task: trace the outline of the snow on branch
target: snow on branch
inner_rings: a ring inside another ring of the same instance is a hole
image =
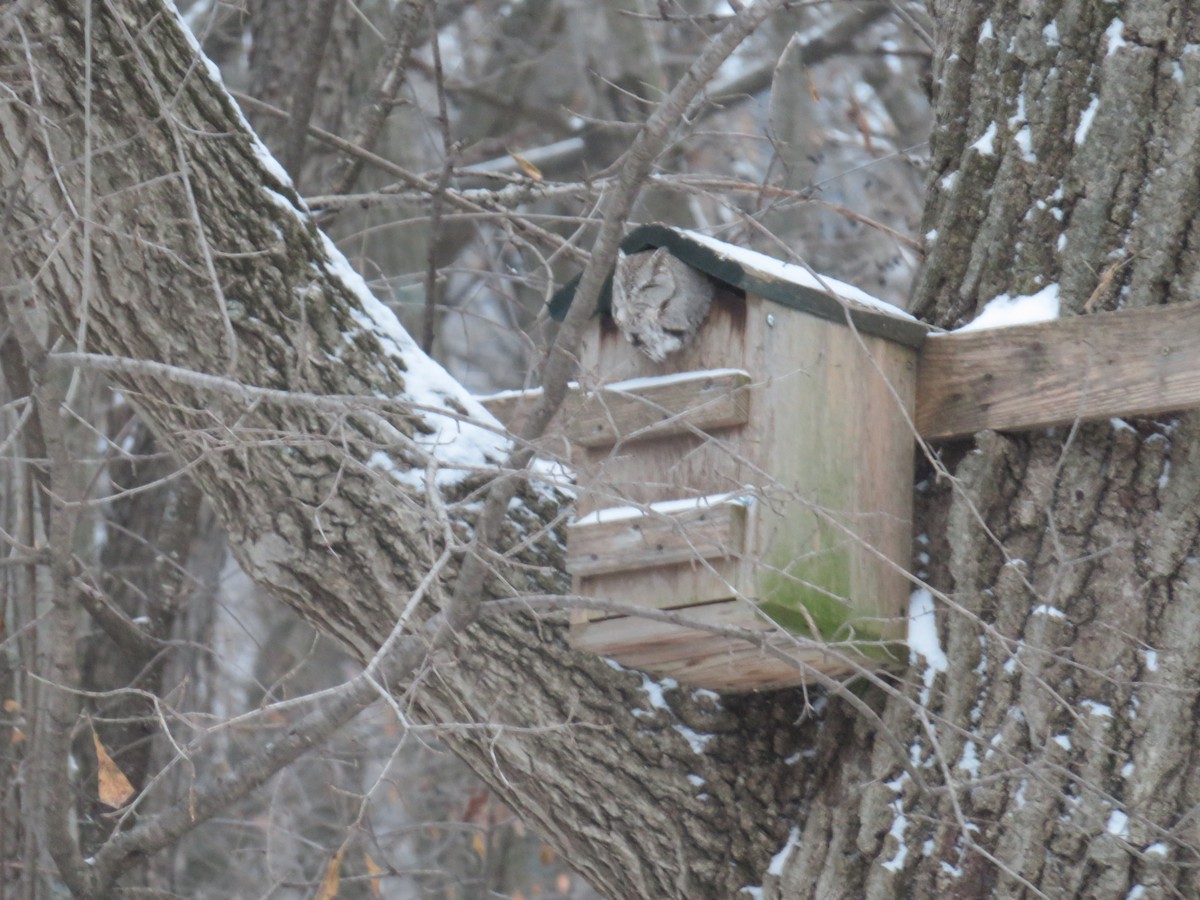
[[[384,352],[400,361],[405,372],[405,394],[390,399],[405,401],[425,410],[424,419],[431,429],[429,434],[415,436],[416,440],[439,464],[437,479],[439,484],[454,483],[477,468],[497,465],[507,456],[510,443],[502,427],[490,412],[441,366],[422,351],[391,310],[375,297],[360,274],[356,272],[333,242],[322,233],[330,276],[337,279],[361,306],[351,314],[360,329],[378,340]],[[424,472],[388,469],[397,479],[417,485],[423,482]],[[347,332],[342,338],[351,342],[356,334]]]

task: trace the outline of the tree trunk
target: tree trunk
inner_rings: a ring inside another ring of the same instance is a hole
[[[438,653],[411,684],[393,686],[403,708],[445,727],[443,739],[608,897],[731,898],[749,884],[777,897],[1105,896],[1195,894],[1197,779],[1193,678],[1200,666],[1195,567],[1200,469],[1195,416],[979,439],[943,448],[920,491],[921,576],[943,592],[938,615],[948,666],[916,664],[888,690],[864,691],[925,782],[921,792],[888,742],[846,702],[793,691],[724,698],[653,683],[565,648],[559,616],[488,615]],[[86,31],[75,2],[27,3],[19,18],[36,50],[37,84],[30,81],[20,41],[0,47],[4,79],[24,102],[0,105],[0,168],[14,193],[6,237],[23,284],[93,351],[181,367],[296,394],[393,398],[392,409],[242,398],[130,366],[121,381],[218,510],[245,571],[365,660],[373,654],[443,550],[466,537],[480,476],[423,480],[434,431],[471,402],[374,313],[258,148],[160,0],[95,3],[90,25],[92,95],[87,97]],[[1182,299],[1197,273],[1189,230],[1196,205],[1200,11],[1166,0],[1138,4],[1121,28],[1109,3],[1065,2],[1054,21],[1015,2],[937,2],[936,132],[926,229],[932,237],[915,307],[939,323],[952,324],[998,293],[1027,294],[1057,282],[1065,315]],[[492,594],[563,590],[553,532],[522,556],[542,569],[505,569]],[[530,485],[514,509],[509,549],[561,512],[549,491]],[[502,446],[479,439],[460,457],[471,466],[499,462]],[[431,591],[435,603],[453,588],[453,563]]]
[[[925,671],[928,694],[909,692],[922,711],[895,697],[884,715],[928,776],[930,790],[918,797],[903,775],[876,767],[858,808],[841,808],[830,818],[845,825],[874,864],[845,896],[1194,896],[1199,889],[1195,872],[1196,726],[1190,713],[1198,655],[1196,552],[1200,461],[1195,414],[1161,419],[1105,422],[1019,435],[982,434],[971,444],[942,446],[938,474],[922,482],[919,530],[928,536],[927,579],[947,594],[939,610],[948,669]],[[1189,237],[1196,214],[1200,11],[1187,3],[1069,3],[1036,9],[1017,3],[931,3],[941,28],[935,62],[936,122],[924,229],[931,238],[914,308],[940,325],[956,326],[997,294],[1028,295],[1057,284],[1063,316],[1191,299],[1198,257]],[[826,878],[843,861],[806,851],[784,880],[794,886]],[[823,843],[810,818],[800,843]]]

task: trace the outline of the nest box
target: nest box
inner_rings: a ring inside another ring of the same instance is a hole
[[[573,612],[571,643],[632,667],[718,690],[743,690],[811,682],[815,673],[837,676],[904,661],[911,533],[916,355],[927,329],[905,313],[844,284],[710,238],[655,225],[634,230],[621,247],[628,253],[663,246],[717,283],[712,309],[693,343],[658,365],[625,340],[604,310],[593,318],[582,347],[579,382],[557,419],[557,430],[569,439],[577,478],[577,510],[568,530],[567,566],[580,595],[675,614],[670,622],[592,610]],[[747,628],[762,636],[752,643],[704,628]],[[574,285],[567,285],[556,301],[569,304]]]
[[[556,432],[569,438],[579,491],[576,517],[568,529],[568,563],[578,593],[610,603],[609,611],[575,612],[570,635],[574,646],[697,686],[741,690],[800,683],[905,661],[913,440],[963,437],[985,429],[1017,431],[1117,416],[1141,416],[1200,407],[1200,301],[1057,319],[1057,285],[1018,298],[1042,310],[1019,323],[927,335],[927,326],[850,286],[707,237],[654,225],[636,229],[621,245],[626,254],[662,247],[715,282],[717,295],[694,343],[657,365],[624,340],[601,304],[583,344],[579,382],[556,417]],[[512,420],[519,399],[511,394],[486,401],[500,420]],[[553,299],[551,312],[564,313],[575,292],[570,283]],[[641,608],[643,615],[617,614],[611,603]]]

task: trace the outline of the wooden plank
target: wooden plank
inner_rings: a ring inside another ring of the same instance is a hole
[[[566,435],[578,446],[590,448],[609,447],[620,441],[655,439],[687,433],[742,425],[748,420],[750,375],[742,370],[722,369],[691,372],[656,378],[641,378],[584,392],[577,383],[571,385],[568,395],[547,431]],[[477,398],[510,431],[516,431],[542,390],[538,388],[527,391],[511,391]]]
[[[726,499],[706,503],[704,498],[677,502],[690,505],[678,511],[658,504],[643,511],[632,508],[621,510],[602,510],[568,526],[567,571],[576,576],[598,575],[735,555],[743,551],[746,519],[746,504]]]
[[[597,447],[577,447],[570,460],[578,478],[577,516],[582,517],[596,509],[632,503],[645,504],[688,496],[715,494],[737,490],[755,481],[757,447],[745,444],[746,426],[717,429],[714,435],[701,431],[676,433],[668,437]],[[587,330],[580,351],[580,379],[584,384],[617,383],[659,376],[672,372],[703,372],[731,367],[748,373],[750,381],[738,397],[749,405],[747,418],[752,422],[767,375],[760,364],[759,346],[753,337],[766,315],[761,299],[730,296],[719,289],[708,318],[693,343],[661,364],[655,363],[626,340],[607,316],[598,317]]]
[[[916,384],[916,350],[798,313],[776,314],[774,326],[764,330],[764,357],[772,367],[756,400],[758,412],[744,431],[746,441],[762,448],[758,464],[767,477],[754,478],[762,496],[752,549],[757,583],[747,593],[768,608],[801,619],[810,614],[822,634],[835,635],[848,620],[864,623],[859,632],[869,639],[904,639],[903,619],[911,589],[903,573],[911,565],[913,444],[911,420]]]
[[[928,336],[919,357],[916,426],[923,438],[943,438],[973,434],[981,430],[1025,430],[1089,419],[1160,413],[1200,406],[1200,301],[1159,307],[1070,317],[1043,323]]]
[[[743,556],[736,558],[714,558],[699,562],[692,561],[669,566],[584,577],[575,576],[574,591],[579,594],[616,603],[631,604],[649,609],[670,609],[683,606],[698,605],[745,595],[752,587],[752,563]],[[578,623],[612,617],[606,611],[592,609],[575,609],[570,614],[571,623]]]
[[[631,666],[640,667],[646,664],[690,658],[711,648],[724,647],[730,639],[702,630],[665,622],[631,616],[611,619],[571,628],[571,644],[578,649],[584,649],[627,662]],[[751,603],[745,600],[728,600],[691,607],[676,611],[699,623],[719,627],[749,628],[757,631],[770,629],[773,625],[754,610]]]
[[[688,685],[724,691],[756,690],[812,682],[810,668],[833,677],[848,675],[860,668],[879,669],[879,662],[858,657],[850,647],[840,647],[837,655],[809,646],[803,646],[783,631],[770,637],[771,646],[784,652],[799,665],[780,658],[744,641],[681,625],[628,617],[572,626],[571,646],[617,660],[623,665],[675,678]],[[731,600],[687,608],[681,611],[698,624],[751,629],[764,632],[776,630],[774,625],[756,612],[748,600]]]
[[[661,663],[647,663],[643,668],[661,677],[671,677],[683,684],[723,692],[741,692],[795,686],[813,682],[812,669],[834,678],[843,678],[863,669],[876,670],[878,663],[865,662],[860,666],[848,665],[819,650],[788,653],[799,665],[738,641],[728,641],[729,646],[716,652],[708,651],[693,658]]]
[[[575,445],[591,448],[611,446],[620,441],[657,439],[698,430],[707,431],[744,424],[748,420],[750,376],[743,370],[723,369],[635,379],[608,385],[596,391],[572,391],[565,402],[562,415],[567,436]]]
[[[638,442],[617,447],[583,449],[573,452],[571,462],[577,478],[576,516],[580,518],[598,509],[627,504],[645,505],[690,496],[718,494],[741,490],[754,481],[753,448],[748,448],[742,438],[747,428],[738,428],[717,437],[704,434],[675,435],[668,439]]]

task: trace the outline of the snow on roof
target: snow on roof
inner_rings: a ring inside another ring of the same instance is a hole
[[[753,270],[766,277],[822,292],[830,290],[842,299],[868,307],[884,314],[915,322],[915,317],[891,303],[881,300],[850,284],[825,276],[816,276],[803,266],[787,262],[753,250],[724,242],[710,236],[691,231],[681,231],[688,239],[702,244],[723,256],[739,263],[745,269]]]
[[[899,308],[846,283],[811,272],[807,267],[787,262],[701,234],[660,224],[647,224],[633,229],[621,243],[621,250],[628,254],[656,248],[665,248],[679,259],[732,289],[756,296],[824,320],[852,326],[858,331],[917,348],[921,346],[931,327]],[[561,322],[574,298],[578,275],[556,292],[550,303],[550,315]],[[598,311],[608,312],[611,296],[611,281],[605,285],[598,302]]]

